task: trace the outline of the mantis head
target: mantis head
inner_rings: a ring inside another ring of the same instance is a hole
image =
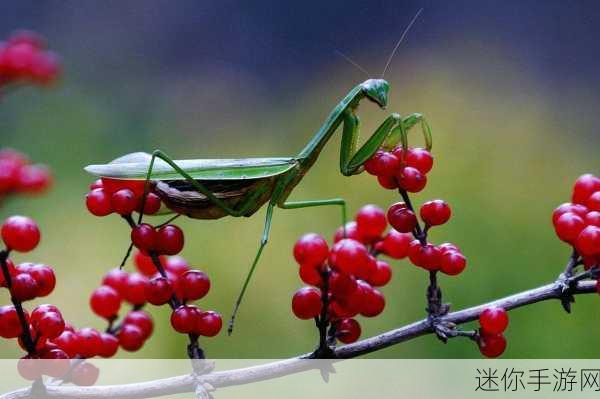
[[[382,109],[386,108],[388,101],[389,84],[386,80],[382,79],[369,79],[364,82],[361,85],[363,92],[368,99],[374,102],[379,105]]]

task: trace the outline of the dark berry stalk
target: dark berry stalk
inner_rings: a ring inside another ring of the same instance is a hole
[[[205,359],[205,355],[203,351],[200,347],[198,341],[198,336],[194,334],[190,333],[188,335],[190,343],[188,344],[187,349],[188,357],[193,360],[200,359]],[[157,270],[161,276],[167,278],[167,275],[158,255],[152,250],[149,254]],[[182,305],[178,298],[173,294],[169,302],[170,307],[174,310],[178,308]]]
[[[321,291],[321,295],[322,307],[320,316],[316,317],[315,319],[319,332],[319,345],[313,356],[318,359],[329,358],[334,358],[334,352],[329,345],[330,334],[328,334],[328,327],[330,326],[329,309],[329,280],[330,272],[327,266],[321,273],[322,284]]]
[[[29,324],[27,321],[21,301],[16,300],[11,294],[11,301],[16,311],[23,331],[21,337],[28,353],[30,355],[35,353],[35,343],[30,333]],[[0,253],[0,264],[5,281],[8,288],[10,290],[12,286],[12,279],[8,267],[7,261],[10,251],[11,250],[2,250]]]

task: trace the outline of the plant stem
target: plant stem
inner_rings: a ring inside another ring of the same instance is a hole
[[[198,342],[198,336],[194,334],[190,333],[188,336],[190,342],[187,347],[187,353],[189,358],[193,360],[200,359],[205,359],[205,355]],[[168,277],[159,257],[154,251],[150,251],[149,254],[152,260],[154,265],[161,276],[168,279]],[[169,304],[172,310],[175,310],[181,306],[182,304],[174,293],[169,301]]]
[[[11,301],[17,313],[21,325],[22,333],[21,338],[26,349],[29,355],[36,353],[35,343],[30,333],[29,325],[21,301],[17,300],[13,297],[11,291]],[[11,290],[12,286],[12,278],[9,271],[7,261],[10,251],[7,249],[0,251],[0,265],[2,269],[3,276],[8,289]]]

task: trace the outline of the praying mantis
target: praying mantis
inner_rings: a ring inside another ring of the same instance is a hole
[[[148,194],[150,184],[154,183],[154,192],[158,194],[169,211],[197,219],[217,219],[228,216],[237,217],[250,217],[266,204],[266,213],[263,231],[258,249],[234,306],[228,329],[230,335],[237,312],[262,253],[268,241],[274,208],[293,209],[322,206],[340,206],[343,226],[346,222],[346,204],[342,198],[324,199],[301,201],[288,201],[289,196],[317,160],[322,150],[341,125],[342,134],[339,167],[342,175],[351,176],[363,172],[363,165],[380,147],[391,148],[400,142],[407,149],[407,134],[413,126],[420,125],[428,147],[431,142],[431,133],[429,125],[421,114],[415,113],[403,118],[395,112],[387,117],[361,147],[357,149],[360,123],[356,112],[359,105],[365,98],[383,109],[387,108],[390,84],[382,78],[372,78],[355,85],[334,108],[316,134],[296,156],[273,158],[211,159],[174,160],[161,150],[155,150],[152,154],[136,153],[127,155],[107,164],[89,165],[84,169],[89,173],[104,178],[147,181],[144,197]],[[416,18],[417,14],[402,36],[406,33]]]

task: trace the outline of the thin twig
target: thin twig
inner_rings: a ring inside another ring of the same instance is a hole
[[[306,361],[310,354],[306,354],[294,358],[246,368],[210,373],[199,377],[192,374],[133,384],[87,387],[47,386],[48,397],[78,398],[94,399],[126,397],[131,398],[146,398],[186,392],[194,392],[199,381],[217,388],[251,383],[280,377],[318,367],[317,362]],[[495,306],[510,310],[548,300],[561,298],[563,294],[560,284],[556,282],[459,311],[450,313],[440,318],[444,322],[458,325],[476,320],[484,309]],[[423,319],[413,323],[352,344],[339,347],[334,350],[336,361],[353,358],[380,350],[402,342],[408,341],[434,332],[429,319]],[[576,295],[596,292],[596,281],[579,281],[572,287],[572,293]],[[28,397],[31,387],[4,394],[0,399],[16,399]]]

